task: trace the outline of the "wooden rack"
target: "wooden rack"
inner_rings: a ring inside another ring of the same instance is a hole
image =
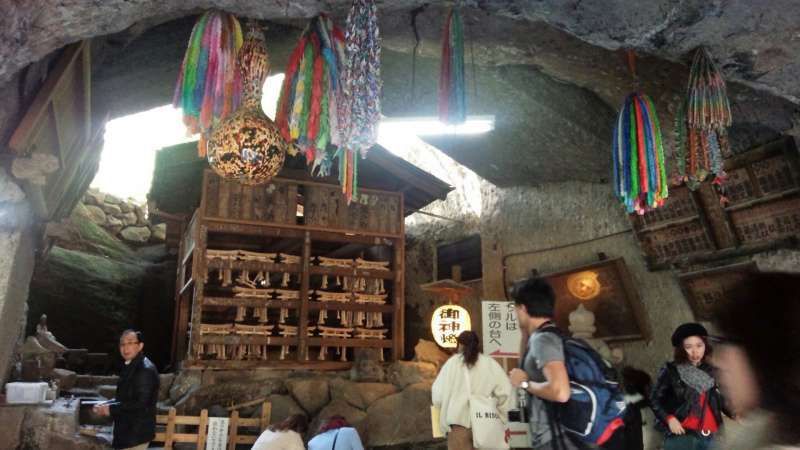
[[[706,181],[695,192],[684,186],[672,188],[665,206],[640,216],[630,215],[634,231],[651,270],[689,266],[695,264],[727,259],[782,247],[797,247],[800,234],[800,165],[797,148],[792,138],[784,138],[725,160],[725,168],[728,178],[725,184],[725,195],[727,202],[723,202],[717,189]]]
[[[266,366],[335,369],[349,367],[355,348],[380,349],[380,357],[395,360],[402,358],[403,345],[404,271],[403,193],[362,189],[349,206],[338,186],[310,181],[277,178],[263,186],[246,186],[225,180],[208,170],[204,174],[201,203],[187,227],[179,246],[173,350],[176,361],[185,358],[184,366],[239,368]]]

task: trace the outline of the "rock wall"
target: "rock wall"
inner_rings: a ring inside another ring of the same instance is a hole
[[[364,360],[364,366],[357,366],[349,372],[326,372],[267,370],[235,371],[209,370],[182,370],[169,388],[169,397],[164,406],[174,405],[181,414],[198,414],[201,409],[224,412],[224,406],[265,398],[271,403],[271,422],[275,423],[292,414],[305,414],[309,419],[310,427],[306,438],[313,437],[324,420],[333,415],[342,415],[357,429],[365,447],[372,449],[417,450],[442,449],[447,447],[443,441],[432,439],[430,414],[431,386],[437,372],[437,366],[431,363],[403,362],[385,364]],[[247,417],[260,417],[261,405],[240,409],[240,415]]]
[[[159,244],[133,249],[96,224],[89,205],[78,204],[69,218],[60,224],[61,233],[53,239],[53,248],[37,263],[34,276],[30,283],[28,322],[28,333],[32,334],[41,314],[47,314],[49,328],[60,341],[69,348],[87,348],[90,352],[109,353],[112,361],[118,358],[117,341],[119,333],[126,328],[136,328],[144,332],[148,354],[162,371],[169,362],[170,356],[176,263],[163,244]]]
[[[113,195],[101,192],[94,188],[90,188],[83,198],[84,203],[92,222],[102,227],[112,235],[117,237],[132,246],[141,246],[150,243],[164,242],[166,235],[166,224],[152,225],[146,214],[146,207],[131,200],[123,200]]]
[[[4,170],[0,167],[0,383],[4,382],[8,377],[16,346],[23,334],[29,283],[33,272],[35,242],[34,233],[29,222],[31,216],[25,196],[19,187],[12,181]]]

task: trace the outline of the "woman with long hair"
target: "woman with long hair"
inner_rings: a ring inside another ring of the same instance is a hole
[[[481,353],[480,337],[474,331],[464,331],[457,338],[458,352],[443,365],[432,387],[432,404],[440,409],[440,428],[447,433],[448,450],[473,450],[473,444],[469,408],[469,395],[480,395],[496,399],[498,412],[505,418],[512,406],[512,386],[503,368],[493,359]],[[465,377],[465,371],[469,371],[469,378]],[[468,378],[471,386],[466,385]]]
[[[271,425],[258,437],[251,450],[306,450],[303,442],[302,435],[307,431],[308,423],[306,416],[301,414],[295,414],[289,416],[282,421]]]
[[[722,412],[730,416],[726,408],[711,366],[707,361],[712,353],[712,348],[709,343],[707,330],[699,323],[685,323],[676,328],[671,339],[674,350],[673,362],[667,362],[660,372],[651,395],[651,407],[658,421],[657,426],[665,433],[664,450],[707,450],[723,424]]]
[[[718,327],[730,341],[721,345],[713,360],[719,370],[721,387],[733,410],[742,417],[742,425],[737,432],[725,437],[725,443],[718,448],[727,450],[800,449],[800,338],[798,319],[800,315],[800,275],[785,273],[757,273],[731,290],[731,298],[722,304],[715,316]]]
[[[308,450],[365,450],[356,429],[350,426],[345,418],[335,414],[327,419],[321,424],[317,435],[308,442]]]

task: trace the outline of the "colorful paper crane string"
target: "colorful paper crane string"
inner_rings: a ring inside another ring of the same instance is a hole
[[[340,170],[339,175],[344,193],[349,202],[357,192],[357,153],[365,158],[367,150],[376,143],[380,116],[380,98],[382,85],[380,73],[380,60],[381,46],[377,16],[377,8],[374,0],[354,0],[347,18],[345,37],[345,48],[346,54],[342,75],[342,100],[340,101],[338,118],[342,143],[337,153],[340,160]]]
[[[282,87],[276,115],[276,122],[285,140],[294,143],[304,153],[309,164],[313,162],[312,171],[321,176],[328,176],[336,150],[328,146],[339,146],[341,142],[338,123],[338,106],[341,95],[340,76],[342,64],[345,56],[343,31],[337,27],[329,17],[323,15],[314,18],[302,34],[298,43],[289,58]]]
[[[731,112],[724,79],[705,48],[701,47],[696,51],[690,73],[688,84],[688,90],[687,123],[689,127],[707,130],[718,129],[731,126],[732,120]]]
[[[662,206],[668,195],[668,189],[660,127],[653,101],[646,95],[641,93],[632,93],[626,99],[618,118],[613,137],[613,156],[615,192],[630,213],[644,214],[648,210]]]
[[[210,11],[202,15],[194,26],[179,74],[173,99],[173,106],[183,109],[183,120],[189,133],[194,134],[200,132],[201,136],[198,147],[201,156],[205,156],[205,141],[214,125],[234,111],[239,105],[242,90],[241,79],[236,63],[236,57],[243,41],[241,25],[235,16],[224,12]]]
[[[722,162],[724,154],[730,153],[727,131],[732,122],[731,112],[724,79],[705,48],[700,47],[695,53],[690,73],[687,91],[687,99],[679,108],[675,121],[675,135],[678,175],[681,181],[686,183],[693,190],[710,175],[714,175],[714,183],[721,186],[725,179],[725,175]]]
[[[452,7],[448,14],[444,28],[438,98],[439,117],[441,122],[449,124],[460,124],[466,120],[466,107],[464,57],[464,48],[463,25],[459,9]]]

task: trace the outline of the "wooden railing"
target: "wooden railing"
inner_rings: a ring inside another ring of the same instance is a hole
[[[165,427],[163,431],[157,432],[153,442],[164,443],[164,450],[172,450],[175,443],[196,443],[196,450],[205,450],[207,438],[209,418],[207,409],[203,409],[199,416],[178,416],[175,408],[170,408],[167,415],[156,415],[157,428]],[[271,413],[271,404],[263,401],[261,418],[241,418],[237,410],[232,411],[229,420],[227,446],[227,450],[235,450],[237,444],[248,444],[252,445],[269,424]],[[178,429],[178,425],[198,427],[195,433],[183,432]],[[255,428],[259,430],[257,435],[240,433],[240,428]]]

